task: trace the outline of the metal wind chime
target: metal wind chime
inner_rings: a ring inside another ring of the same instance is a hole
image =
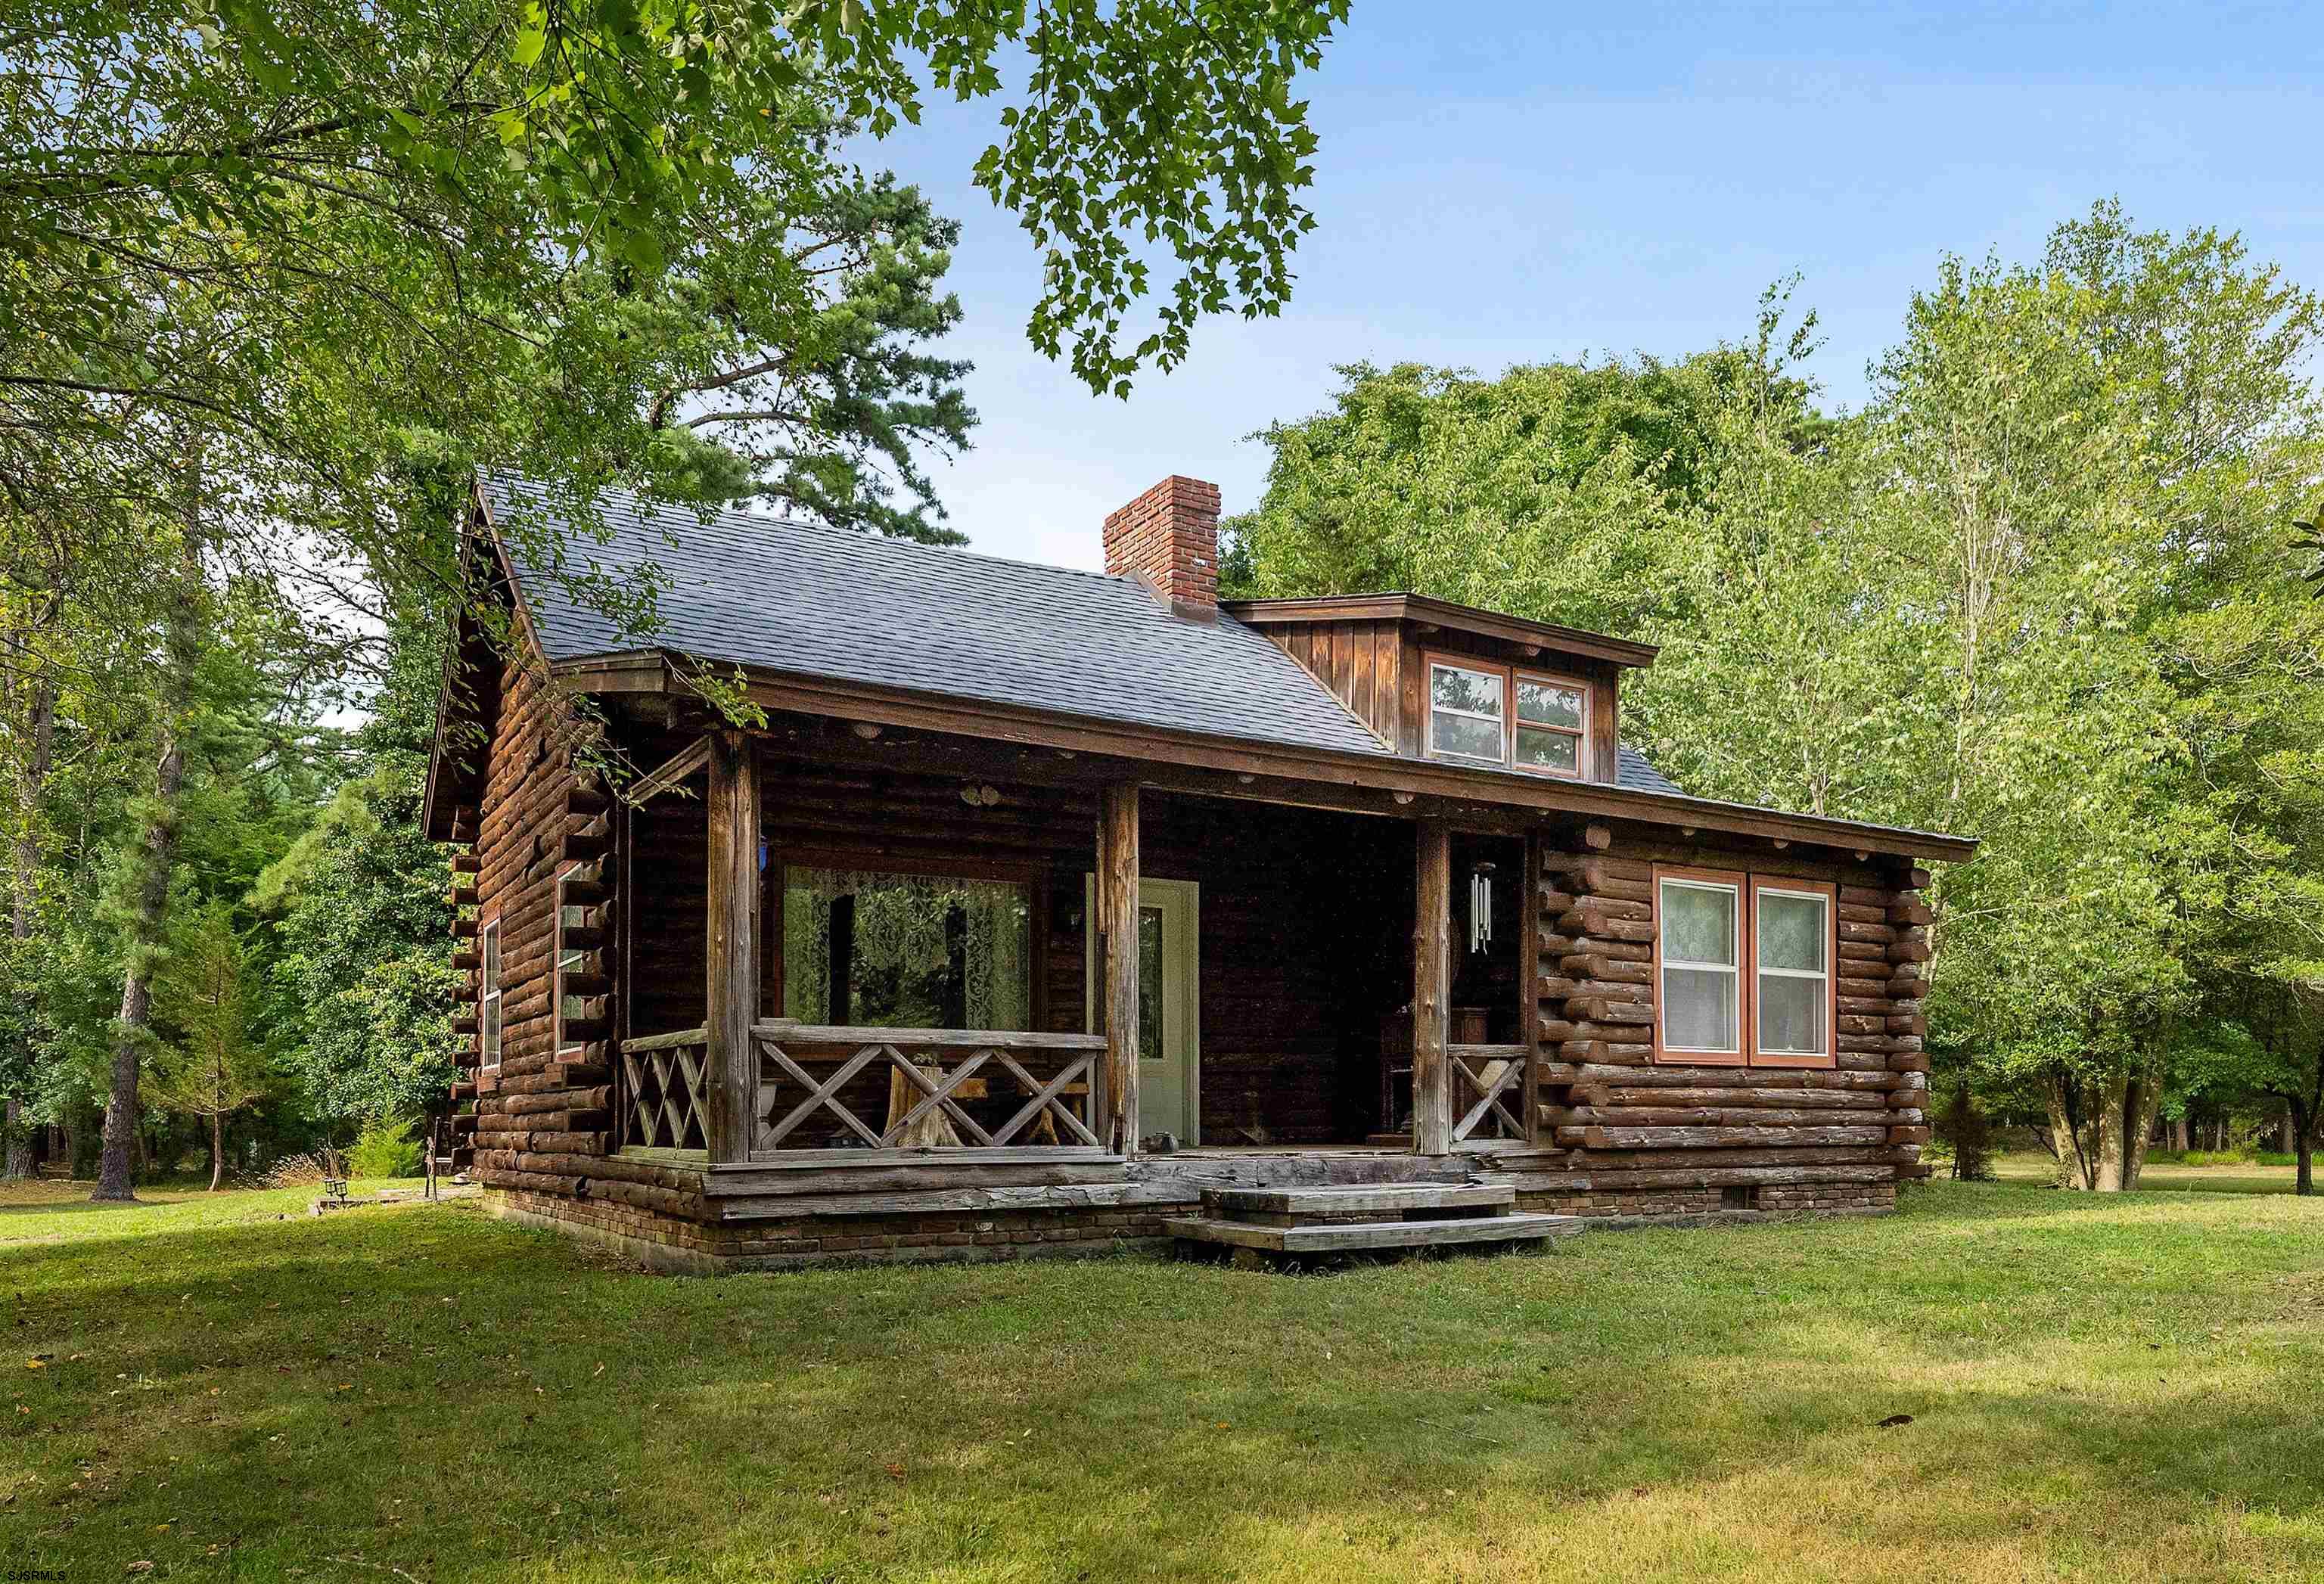
[[[1492,939],[1492,879],[1495,865],[1490,862],[1479,862],[1473,866],[1471,882],[1470,908],[1470,950],[1473,954],[1486,952]]]

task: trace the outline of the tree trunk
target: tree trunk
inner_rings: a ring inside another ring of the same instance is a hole
[[[162,751],[157,768],[153,805],[143,834],[140,882],[135,894],[121,1006],[112,1044],[109,1098],[105,1113],[99,1179],[92,1198],[102,1201],[134,1201],[131,1155],[138,1120],[138,1080],[151,1012],[151,992],[154,959],[166,932],[169,884],[174,852],[179,797],[183,778],[184,752],[174,714],[163,725]]]
[[[2316,1081],[2307,1097],[2296,1094],[2286,1096],[2295,1157],[2295,1194],[2312,1196],[2315,1193],[2313,1163],[2319,1124],[2324,1118],[2319,1116],[2319,1102],[2324,1102],[2324,1051],[2319,1051]]]
[[[2124,1141],[2119,1185],[2123,1191],[2135,1191],[2139,1184],[2162,1095],[2159,1070],[2133,1074],[2127,1082],[2121,1128]]]
[[[179,575],[171,603],[161,683],[161,739],[152,799],[145,823],[129,924],[121,1008],[112,1041],[110,1083],[103,1130],[103,1152],[94,1201],[134,1202],[131,1153],[138,1121],[138,1081],[150,1023],[152,973],[167,932],[169,894],[185,763],[184,738],[189,721],[205,596],[202,564],[202,476],[198,450],[189,454]]]
[[[221,1186],[223,1173],[223,1114],[215,1112],[210,1117],[213,1172],[208,1192],[217,1193]]]
[[[2045,1095],[2052,1150],[2056,1159],[2055,1187],[2078,1191],[2089,1187],[2085,1159],[2065,1075],[2053,1072],[2049,1077]]]
[[[2116,1068],[2109,1072],[2106,1082],[2099,1091],[2091,1124],[2092,1190],[2103,1193],[2119,1192],[2124,1188],[2129,1141],[2125,1138],[2125,1125],[2131,1082],[2126,1069]]]
[[[11,1094],[5,1097],[5,1175],[7,1180],[21,1180],[33,1176],[33,1151],[31,1133],[23,1119],[23,1103],[18,1095]]]
[[[2190,1148],[2188,1120],[2183,1114],[2172,1122],[2172,1149],[2182,1155]]]
[[[11,935],[21,944],[32,935],[34,896],[40,853],[36,810],[53,761],[57,682],[45,666],[35,679],[29,713],[30,757],[19,773],[19,790],[24,822],[14,847],[11,918]],[[5,1098],[6,1130],[5,1175],[7,1180],[23,1180],[34,1174],[32,1137],[23,1126],[23,1095],[12,1091]],[[20,1053],[23,1071],[29,1075],[32,1065],[32,1051]]]

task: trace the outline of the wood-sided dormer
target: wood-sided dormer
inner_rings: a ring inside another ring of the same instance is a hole
[[[1617,781],[1620,678],[1625,668],[1649,666],[1658,652],[1653,645],[1504,615],[1414,594],[1383,594],[1224,603],[1219,608],[1267,637],[1299,663],[1402,756],[1507,769],[1556,778],[1603,783]]]

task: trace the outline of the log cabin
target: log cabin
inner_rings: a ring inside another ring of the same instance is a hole
[[[1172,476],[1105,520],[1102,576],[734,512],[703,517],[615,495],[564,550],[567,567],[652,583],[658,621],[642,646],[521,551],[511,521],[555,508],[522,480],[480,479],[463,528],[481,603],[459,616],[424,802],[428,833],[452,847],[465,1069],[452,1126],[494,1213],[593,1238],[661,1267],[720,1271],[850,1259],[987,1258],[1187,1240],[1292,1253],[1532,1239],[1590,1225],[1891,1211],[1899,1182],[1924,1175],[1929,864],[1968,857],[1970,840],[1688,797],[1621,737],[1621,679],[1655,658],[1650,645],[1404,594],[1246,601],[1218,598],[1216,486]]]

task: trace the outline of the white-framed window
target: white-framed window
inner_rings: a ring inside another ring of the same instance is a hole
[[[1431,756],[1497,764],[1507,764],[1507,673],[1499,668],[1462,664],[1434,658],[1429,662],[1428,747]]]
[[[1754,886],[1755,1046],[1758,1058],[1770,1064],[1824,1062],[1832,1052],[1832,898],[1828,890],[1809,885],[1761,880]]]
[[[1693,870],[1657,877],[1659,990],[1656,1004],[1661,1049],[1693,1059],[1739,1063],[1744,1059],[1742,1005],[1744,933],[1742,927],[1743,879]]]
[[[1591,684],[1577,678],[1526,670],[1471,657],[1438,653],[1427,655],[1429,695],[1425,747],[1429,757],[1505,767],[1538,774],[1586,779]]]
[[[479,986],[477,1007],[480,1058],[483,1068],[496,1069],[501,1065],[503,1002],[502,998],[500,921],[496,919],[482,924],[478,930]]]
[[[1572,680],[1518,672],[1515,676],[1517,703],[1513,758],[1516,768],[1576,778],[1583,773],[1589,704],[1589,688]]]

